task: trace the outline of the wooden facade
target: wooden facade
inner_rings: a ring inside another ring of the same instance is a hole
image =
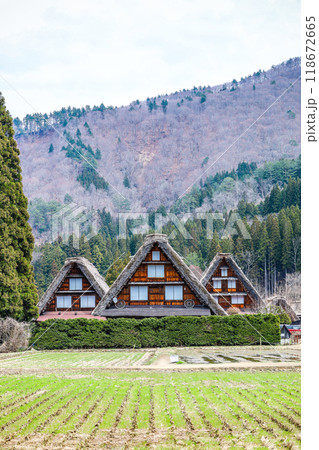
[[[92,312],[97,306],[109,289],[105,280],[91,263],[83,257],[68,258],[63,267],[56,276],[38,304],[39,312],[41,319],[53,317],[63,314],[64,318],[70,317],[74,318],[77,314],[82,317],[86,316],[90,317]]]
[[[154,234],[146,236],[144,243],[137,252],[119,276],[103,299],[93,312],[93,314],[105,317],[158,317],[179,315],[184,316],[197,316],[214,314],[225,315],[224,311],[212,297],[199,280],[170,245],[165,235]]]
[[[100,298],[88,280],[84,275],[80,268],[75,266],[71,268],[70,272],[68,274],[61,283],[57,290],[53,293],[50,300],[44,308],[43,312],[48,311],[92,311],[96,307],[100,300]],[[58,302],[59,297],[64,297],[66,296],[71,297],[71,307],[61,307]],[[76,278],[82,281],[82,289],[78,290],[70,289],[70,281]],[[83,297],[87,296],[94,297],[94,304],[89,307],[81,305],[81,298],[83,304]]]
[[[185,300],[193,300],[195,306],[201,306],[201,304],[192,290],[182,278],[171,262],[163,253],[158,246],[154,246],[144,259],[141,264],[126,285],[117,296],[117,300],[124,300],[127,307],[128,306],[179,306],[184,307]],[[145,286],[147,289],[147,300],[136,300],[131,298],[132,286]],[[163,266],[163,277],[152,277],[148,276],[149,266]],[[176,287],[182,287],[182,295],[177,299],[168,297],[168,291],[166,288],[171,286]],[[155,261],[152,260],[153,251],[159,254],[159,260]]]
[[[217,254],[212,263],[203,276],[201,281],[222,308],[226,311],[231,307],[235,307],[245,312],[255,311],[261,303],[260,296],[235,262],[230,254],[222,254]]]

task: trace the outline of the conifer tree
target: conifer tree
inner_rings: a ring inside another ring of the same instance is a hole
[[[282,265],[283,269],[288,270],[292,267],[293,257],[293,231],[291,222],[289,218],[287,218],[285,222],[283,227],[282,244]]]
[[[33,270],[31,264],[32,252],[34,244],[31,227],[28,223],[27,200],[23,192],[19,153],[15,140],[11,117],[6,109],[4,99],[0,92],[0,313],[2,317],[10,316],[20,320],[29,320],[38,314],[37,305],[37,293],[34,281]]]
[[[92,252],[92,261],[93,263],[99,271],[101,270],[101,266],[103,261],[103,256],[98,246],[99,245],[94,245]]]
[[[117,253],[114,258],[114,262],[107,272],[105,279],[109,286],[111,286],[128,263],[130,260],[130,253],[128,252],[121,258],[119,254]]]
[[[217,253],[222,251],[219,238],[217,231],[214,231],[210,246],[209,253],[209,257],[210,261],[214,258]]]

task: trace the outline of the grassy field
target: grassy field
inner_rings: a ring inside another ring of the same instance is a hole
[[[92,353],[63,354],[47,353],[23,355],[24,364],[18,355],[0,361],[0,448],[44,449],[81,448],[154,448],[167,449],[183,447],[198,448],[300,448],[300,375],[293,371],[183,371],[150,371],[144,366],[137,370],[112,370],[102,366],[112,357],[116,362],[129,357],[125,352],[107,352],[98,354],[99,365],[92,365]],[[137,352],[129,356],[137,361],[144,357],[144,352]]]

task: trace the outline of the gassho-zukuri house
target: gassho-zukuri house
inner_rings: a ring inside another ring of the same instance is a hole
[[[154,234],[146,236],[144,243],[130,261],[110,288],[95,267],[89,261],[82,257],[69,258],[52,282],[38,304],[40,321],[52,318],[90,318],[103,319],[121,317],[143,318],[148,317],[183,316],[227,315],[227,309],[232,306],[240,307],[246,312],[254,310],[262,302],[258,293],[229,254],[217,254],[200,281],[169,243],[166,235]]]
[[[41,299],[38,304],[39,312],[39,316],[38,320],[40,321],[52,318],[92,318],[91,314],[101,300],[106,294],[109,289],[109,287],[104,279],[93,264],[83,257],[75,257],[66,259],[64,266],[56,276]]]
[[[217,253],[209,266],[201,278],[201,282],[211,294],[221,307],[226,310],[231,307],[239,308],[243,312],[252,312],[265,306],[260,296],[248,278],[247,278],[230,253]]]

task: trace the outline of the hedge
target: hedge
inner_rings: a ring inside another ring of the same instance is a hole
[[[140,320],[128,318],[118,318],[105,320],[89,319],[51,319],[41,322],[34,323],[30,342],[36,349],[55,350],[53,349],[122,348],[164,347],[171,346],[186,346],[251,345],[260,343],[260,339],[263,344],[280,344],[280,328],[278,316],[271,314],[257,314],[252,315],[185,317],[146,318]]]

